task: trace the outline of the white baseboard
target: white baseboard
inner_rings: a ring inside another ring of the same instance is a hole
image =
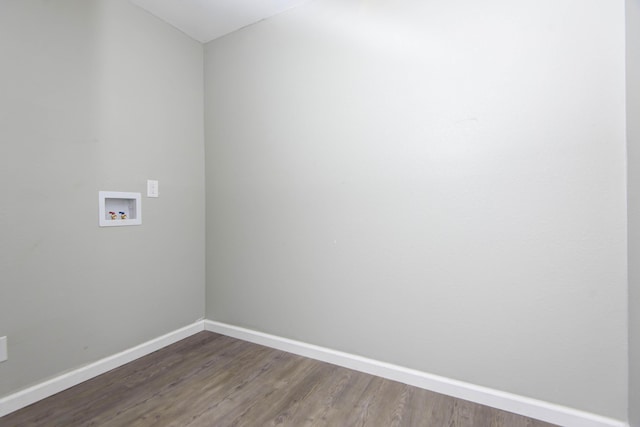
[[[540,420],[567,427],[629,427],[626,422],[621,421],[551,403],[435,375],[314,345],[206,319],[203,326],[207,330],[262,345],[367,373],[436,392]]]
[[[439,376],[327,348],[210,320],[200,321],[119,353],[100,360],[5,397],[0,398],[0,417],[10,413],[97,376],[201,331],[206,330],[337,365],[481,404],[567,427],[629,427],[625,422],[555,404]]]
[[[204,330],[203,321],[198,321],[192,324],[129,349],[66,373],[36,385],[7,396],[0,399],[0,417],[8,414],[57,393],[137,359],[194,334]]]

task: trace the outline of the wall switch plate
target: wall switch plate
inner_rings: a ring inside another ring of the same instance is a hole
[[[147,183],[147,197],[155,197],[155,198],[159,197],[159,185],[157,180],[148,180]]]
[[[0,337],[0,362],[6,361],[8,359],[7,344],[7,338],[5,335],[4,337]]]

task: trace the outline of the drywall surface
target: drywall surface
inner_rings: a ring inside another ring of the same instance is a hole
[[[213,319],[624,420],[627,416],[627,319],[624,1],[567,0],[523,1],[397,1],[317,0],[205,45],[205,115],[207,219],[207,318]]]
[[[627,132],[628,154],[628,211],[629,233],[629,341],[630,381],[629,396],[630,423],[632,427],[640,427],[640,261],[640,205],[640,120],[640,54],[640,0],[626,0],[626,32],[627,66],[626,70],[627,82]]]
[[[12,0],[0,2],[0,94],[0,336],[8,336],[10,360],[0,365],[0,397],[51,377],[129,348],[194,322],[204,315],[204,198],[202,45],[124,0],[85,1],[81,0],[34,1]],[[142,192],[142,226],[98,228],[98,194],[99,190]],[[160,180],[160,198],[148,199],[145,192],[147,178]]]

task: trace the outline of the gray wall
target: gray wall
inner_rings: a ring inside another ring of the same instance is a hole
[[[314,2],[211,43],[206,47],[207,283],[207,317],[623,419],[627,400],[624,174],[623,2],[550,1],[512,4],[507,2],[366,2],[328,0]],[[204,200],[202,46],[123,0],[0,1],[0,195],[0,336],[8,335],[10,360],[0,365],[0,397],[196,321],[204,315]],[[629,161],[630,260],[637,251],[635,177],[638,101],[639,2],[627,0],[627,78]],[[101,229],[97,227],[97,190],[144,191],[147,178],[160,179],[161,198],[143,200],[143,226]],[[631,419],[639,426],[639,371],[637,266],[630,265]]]
[[[549,0],[532,2],[482,1],[384,1],[318,0],[205,45],[205,114],[207,221],[207,317],[213,319],[621,419],[627,419],[627,296],[625,170],[624,1]]]
[[[204,315],[204,199],[202,45],[123,0],[88,1],[84,0],[3,0],[0,5],[0,232],[0,335],[9,338],[9,361],[0,364],[0,397],[65,371],[131,347],[196,321]],[[160,199],[142,199],[143,226],[98,228],[98,190],[145,192],[147,178],[160,180]]]
[[[634,427],[640,427],[640,261],[640,205],[640,123],[638,119],[640,115],[640,0],[626,0],[627,36],[626,43],[627,55],[627,131],[628,155],[628,211],[629,233],[629,332],[630,350],[629,354],[630,366],[630,388],[629,392],[630,424]]]

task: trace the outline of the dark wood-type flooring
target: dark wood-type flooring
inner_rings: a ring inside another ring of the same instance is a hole
[[[201,332],[156,352],[1,418],[0,426],[58,426],[62,427],[83,426],[251,426],[441,426],[542,427],[550,424],[344,368],[209,332]]]

